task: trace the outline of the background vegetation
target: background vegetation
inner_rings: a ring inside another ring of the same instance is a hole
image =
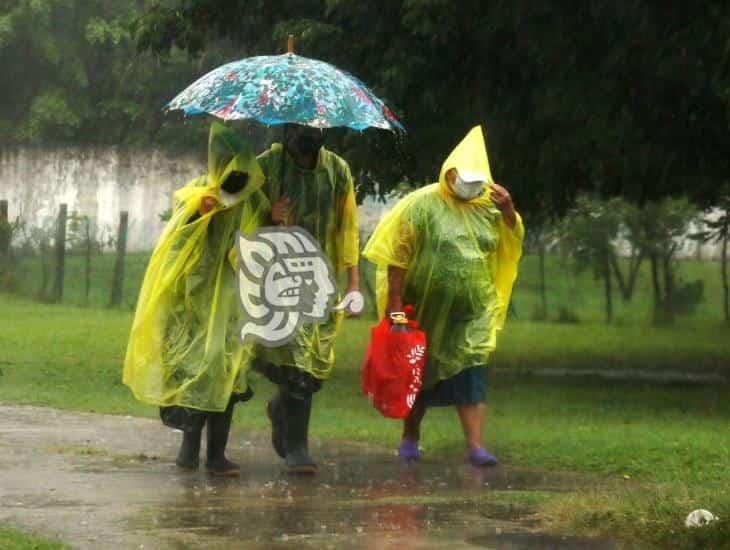
[[[635,203],[685,193],[700,207],[716,200],[718,186],[727,181],[730,138],[727,129],[730,100],[730,5],[722,0],[672,5],[652,0],[596,0],[575,4],[505,0],[448,2],[443,0],[252,0],[221,3],[215,0],[3,0],[0,4],[0,69],[7,83],[0,106],[0,141],[7,143],[101,143],[173,146],[204,143],[202,124],[179,131],[179,118],[164,118],[161,107],[192,80],[222,62],[251,55],[280,53],[290,32],[298,38],[298,53],[327,60],[358,75],[384,97],[410,130],[404,142],[378,132],[332,132],[333,146],[350,160],[363,185],[373,192],[376,179],[386,191],[406,177],[418,183],[434,179],[442,158],[473,124],[485,124],[495,176],[512,188],[523,210],[532,218],[570,207],[578,190],[626,198]]]

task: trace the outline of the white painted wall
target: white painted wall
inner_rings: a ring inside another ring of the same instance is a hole
[[[129,213],[128,251],[152,249],[164,225],[157,216],[170,208],[172,192],[205,171],[204,160],[196,158],[192,155],[170,156],[160,151],[133,151],[111,147],[107,148],[25,148],[0,151],[0,199],[8,200],[9,219],[13,220],[17,217],[32,227],[53,224],[61,203],[68,204],[68,211],[89,216],[97,228],[97,233],[107,232],[116,235],[120,211],[125,210]]]

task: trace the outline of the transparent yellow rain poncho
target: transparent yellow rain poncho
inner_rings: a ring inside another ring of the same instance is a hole
[[[266,178],[263,190],[272,205],[283,195],[290,199],[290,209],[291,223],[307,230],[317,241],[338,274],[359,264],[359,236],[356,201],[353,181],[349,167],[344,160],[324,147],[320,149],[318,161],[313,170],[302,169],[285,153],[281,144],[276,144],[259,156],[259,162]],[[340,328],[343,316],[342,312],[332,312],[327,323],[302,325],[291,343],[275,348],[257,347],[256,356],[275,365],[295,367],[308,373],[318,379],[327,379],[334,364],[334,342]]]
[[[417,319],[428,335],[428,361],[424,378],[424,390],[433,387],[438,381],[450,378],[467,368],[486,364],[490,353],[496,348],[497,331],[503,327],[521,253],[524,228],[519,214],[514,228],[509,228],[490,198],[488,189],[482,196],[467,202],[455,197],[444,176],[449,169],[484,173],[491,185],[492,179],[481,127],[475,127],[442,164],[439,182],[420,189],[405,197],[382,219],[365,248],[363,255],[377,265],[377,294],[379,315],[384,315],[388,294],[388,265],[406,269],[403,285],[403,303],[414,305]]]
[[[207,411],[224,411],[233,392],[244,392],[247,388],[246,374],[252,358],[252,347],[241,345],[237,332],[242,312],[236,296],[236,271],[235,237],[238,230],[248,233],[254,232],[268,215],[269,204],[260,189],[265,179],[247,142],[232,130],[217,122],[210,128],[208,174],[197,178],[175,193],[173,212],[152,255],[141,289],[124,364],[123,381],[140,401],[164,407],[176,405]],[[220,187],[232,173],[248,174],[247,184],[236,194],[227,193]],[[215,197],[219,203],[212,211],[201,217],[196,216],[203,197]]]

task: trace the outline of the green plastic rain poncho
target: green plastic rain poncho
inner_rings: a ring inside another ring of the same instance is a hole
[[[266,177],[264,192],[272,204],[282,196],[289,197],[292,224],[304,228],[316,239],[338,274],[359,264],[359,238],[356,201],[353,182],[349,167],[344,160],[324,147],[320,149],[317,165],[312,171],[299,168],[290,156],[284,153],[281,144],[276,144],[259,156],[259,162]],[[333,312],[327,323],[302,325],[291,343],[277,348],[257,347],[256,356],[275,365],[296,367],[319,379],[327,379],[334,364],[334,343],[344,315],[340,312]]]
[[[520,216],[513,230],[502,221],[501,214],[490,199],[488,190],[480,197],[467,202],[457,199],[446,181],[445,174],[451,168],[466,172],[479,172],[487,176],[487,182],[492,182],[487,154],[481,127],[475,127],[443,163],[438,182],[415,191],[400,201],[381,221],[366,246],[364,256],[377,265],[377,292],[379,315],[384,315],[388,293],[387,267],[395,266],[406,270],[403,285],[403,303],[415,305],[417,318],[428,335],[428,361],[424,377],[424,390],[433,387],[438,381],[450,378],[467,368],[486,364],[490,353],[496,346],[497,331],[504,325],[507,310],[521,252],[524,229]]]
[[[246,374],[252,358],[252,347],[241,345],[237,332],[242,311],[236,297],[236,271],[235,234],[239,230],[250,234],[260,226],[269,209],[268,201],[260,191],[264,178],[254,155],[245,141],[230,129],[219,123],[213,123],[210,134],[207,176],[199,177],[175,193],[173,213],[152,255],[141,289],[125,359],[123,381],[140,401],[164,407],[176,405],[207,411],[224,411],[232,394],[247,390]],[[221,187],[231,173],[248,173],[248,182],[238,194],[227,194]],[[219,203],[212,211],[201,217],[196,216],[202,199],[207,196],[215,197]]]

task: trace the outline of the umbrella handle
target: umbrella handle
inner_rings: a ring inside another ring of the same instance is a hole
[[[285,197],[285,182],[286,168],[285,153],[283,141],[284,141],[282,136],[282,145],[280,161],[279,174],[280,185],[279,186],[279,197]],[[290,217],[284,222],[280,223],[280,227],[285,227],[289,225]],[[293,43],[293,35],[290,35],[290,42]]]
[[[287,51],[288,54],[293,54],[294,52],[295,41],[294,36],[293,34],[289,34],[288,38]]]

